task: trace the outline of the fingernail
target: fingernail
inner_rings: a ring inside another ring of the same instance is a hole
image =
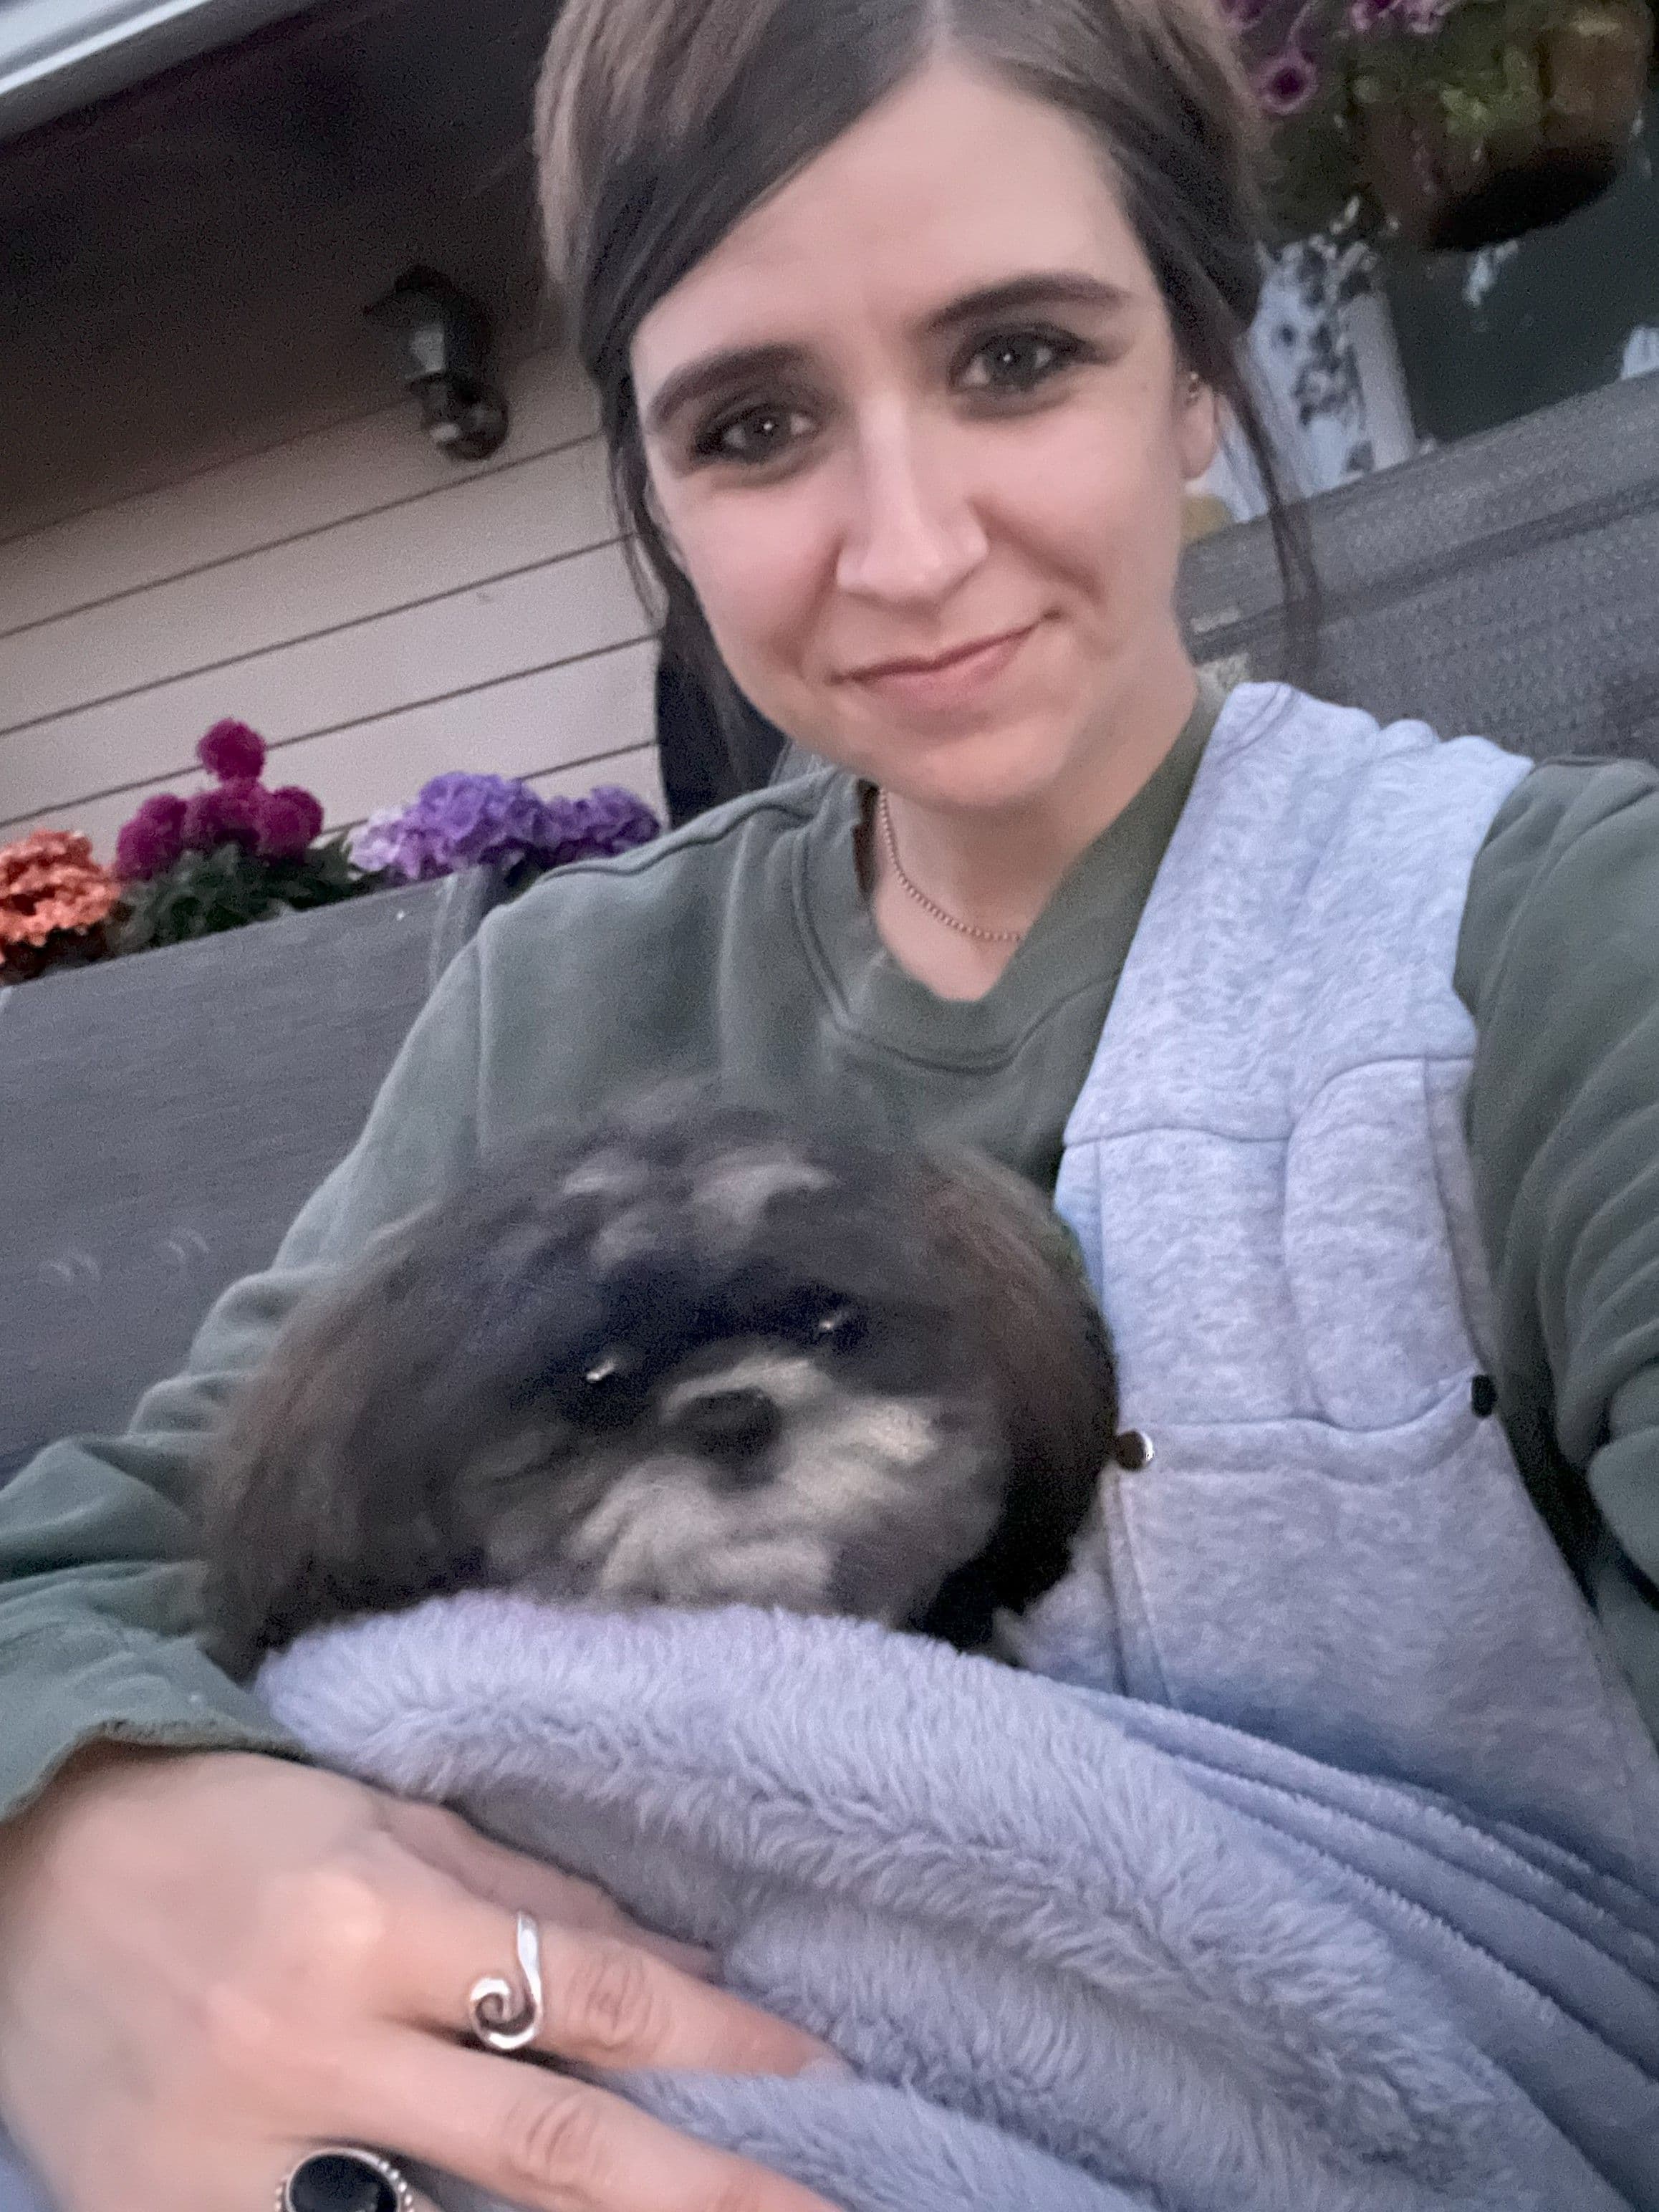
[[[823,2056],[811,2061],[800,2069],[799,2078],[850,2081],[857,2078],[854,2069],[836,2054],[827,2052]]]

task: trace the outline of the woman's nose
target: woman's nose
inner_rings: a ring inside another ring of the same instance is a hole
[[[843,538],[836,574],[838,587],[849,594],[892,604],[936,605],[962,584],[984,558],[988,546],[982,525],[949,453],[929,442],[922,428],[908,422],[883,427],[867,436],[860,448],[854,509]]]

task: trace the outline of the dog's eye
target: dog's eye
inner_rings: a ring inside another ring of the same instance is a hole
[[[612,1390],[629,1381],[638,1364],[631,1354],[618,1349],[607,1351],[584,1372],[583,1382],[592,1392]]]
[[[815,1343],[841,1350],[851,1350],[860,1340],[863,1331],[863,1316],[859,1308],[850,1301],[838,1301],[818,1310],[811,1319],[810,1336]]]
[[[644,1365],[638,1353],[624,1347],[608,1347],[580,1371],[581,1391],[573,1411],[579,1421],[599,1426],[627,1426],[637,1417],[641,1406]]]

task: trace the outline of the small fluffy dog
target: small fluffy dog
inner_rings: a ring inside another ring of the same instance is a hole
[[[466,1588],[506,1588],[588,1604],[755,1602],[858,1616],[981,1649],[999,1608],[1018,1613],[1059,1578],[1113,1448],[1117,1395],[1107,1333],[1062,1228],[1023,1181],[975,1156],[867,1145],[802,1130],[768,1114],[681,1095],[657,1098],[574,1143],[544,1136],[520,1147],[386,1239],[348,1277],[301,1307],[213,1439],[205,1482],[210,1649],[238,1675],[310,1627]]]

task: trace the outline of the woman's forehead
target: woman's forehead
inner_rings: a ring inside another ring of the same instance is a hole
[[[714,345],[811,344],[846,328],[849,317],[905,337],[922,332],[955,301],[1040,270],[1073,270],[1138,294],[1152,285],[1151,273],[1110,184],[1103,155],[1078,124],[1055,109],[954,63],[937,63],[897,89],[742,220],[643,319],[634,344],[634,371],[642,400],[690,355]]]

